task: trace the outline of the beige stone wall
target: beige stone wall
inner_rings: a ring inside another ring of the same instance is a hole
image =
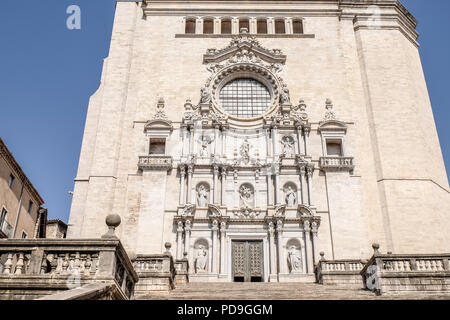
[[[35,234],[36,221],[38,217],[38,209],[43,203],[42,199],[37,197],[33,191],[29,188],[29,183],[23,181],[21,169],[20,169],[10,153],[4,149],[3,141],[0,140],[2,151],[0,154],[0,213],[3,208],[7,209],[6,221],[11,227],[16,229],[12,237],[21,238],[24,231],[28,239],[29,238],[34,238]],[[9,187],[10,174],[12,174],[15,178],[12,188]],[[32,201],[33,205],[30,213],[28,213],[28,206],[30,201]],[[19,219],[17,221],[17,215],[19,215]],[[20,213],[19,210],[19,204],[20,206]]]
[[[288,58],[282,76],[289,88],[292,102],[297,103],[300,98],[305,100],[312,127],[310,138],[310,152],[315,162],[323,155],[320,135],[316,130],[325,113],[325,98],[333,100],[335,115],[349,126],[345,141],[346,156],[354,156],[355,169],[353,173],[325,173],[315,170],[313,188],[318,213],[322,218],[319,234],[320,251],[325,251],[329,259],[334,251],[334,258],[367,258],[371,242],[379,242],[384,249],[399,252],[449,251],[447,231],[450,226],[444,216],[450,203],[447,179],[417,47],[398,26],[375,30],[359,27],[351,15],[338,17],[338,2],[310,4],[301,1],[291,6],[270,4],[267,15],[274,16],[273,8],[280,8],[293,16],[292,10],[305,18],[305,33],[315,36],[300,38],[259,38],[264,47],[281,49]],[[138,156],[146,153],[148,140],[143,132],[144,124],[155,111],[158,97],[164,97],[166,104],[165,110],[174,127],[168,145],[168,154],[179,160],[180,148],[180,133],[179,128],[185,100],[190,98],[194,104],[198,102],[201,88],[210,74],[201,62],[207,48],[223,48],[229,44],[230,38],[176,38],[175,34],[184,33],[183,18],[190,15],[198,3],[168,10],[173,4],[154,3],[161,11],[142,18],[142,8],[134,2],[118,2],[109,56],[105,61],[102,84],[90,102],[69,224],[69,237],[96,237],[106,232],[104,217],[111,212],[121,215],[123,222],[118,231],[127,248],[138,253],[160,253],[166,240],[175,244],[173,220],[178,203],[179,179],[176,170],[171,170],[165,179],[159,172],[155,177],[143,175],[137,168]],[[256,4],[238,4],[245,13]],[[386,6],[385,13],[399,15],[398,10]],[[203,4],[211,11],[215,8],[210,4]]]

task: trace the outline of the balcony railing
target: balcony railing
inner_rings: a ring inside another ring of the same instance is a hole
[[[320,160],[320,168],[324,170],[350,170],[354,169],[353,161],[353,157],[321,157]]]
[[[145,156],[140,156],[139,159],[138,165],[139,169],[143,170],[147,169],[154,170],[168,170],[172,168],[172,158],[171,156],[159,155],[147,155]]]
[[[0,299],[4,296],[10,298],[17,298],[26,289],[32,287],[40,288],[41,294],[32,298],[36,298],[59,291],[96,283],[106,283],[114,286],[119,294],[124,298],[130,298],[133,294],[135,284],[138,280],[137,274],[134,270],[132,264],[123,247],[118,239],[5,239],[0,241]]]

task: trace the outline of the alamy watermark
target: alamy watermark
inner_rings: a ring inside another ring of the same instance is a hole
[[[71,5],[67,7],[66,13],[69,15],[66,21],[66,25],[69,30],[80,30],[81,28],[81,8],[77,5]]]

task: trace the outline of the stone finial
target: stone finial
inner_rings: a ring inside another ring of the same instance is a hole
[[[325,260],[324,255],[326,254],[322,251],[319,253],[321,257],[320,260],[320,261],[324,261]]]
[[[307,107],[304,100],[302,99],[299,100],[299,104],[298,106],[299,110],[304,112],[305,110],[306,112],[306,107]]]
[[[373,242],[372,247],[374,251],[374,255],[376,254],[380,254],[379,250],[380,246],[378,243],[374,243]]]
[[[166,253],[170,253],[169,254],[171,253],[170,250],[172,246],[173,245],[169,242],[167,242],[165,243]]]
[[[193,108],[193,107],[192,103],[190,99],[187,99],[184,105],[185,110],[187,111],[191,111]]]
[[[111,214],[106,217],[105,222],[109,229],[107,233],[102,236],[102,238],[117,238],[117,236],[115,234],[115,230],[121,223],[121,218],[119,215],[115,214]]]
[[[336,116],[333,110],[333,104],[331,100],[332,99],[327,98],[325,103],[326,105],[326,110],[327,110],[325,114],[324,120],[335,120],[336,118]]]
[[[248,29],[249,28],[243,27],[241,28],[240,29],[240,33],[243,34],[247,34],[249,32]]]

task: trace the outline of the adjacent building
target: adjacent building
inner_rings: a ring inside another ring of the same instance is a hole
[[[440,253],[450,251],[450,199],[449,186],[419,54],[415,19],[398,0],[188,1],[118,1],[109,56],[105,59],[100,87],[90,100],[70,217],[68,238],[96,238],[105,233],[104,218],[110,214],[120,214],[122,221],[117,233],[127,250],[142,256],[166,252],[165,243],[177,259],[187,258],[189,262],[189,281],[313,281],[313,272],[322,251],[328,259],[367,259],[371,256],[370,245],[377,241],[385,251],[396,253]],[[24,178],[9,164],[2,187],[17,197]],[[32,229],[34,220],[24,210],[15,236]],[[32,200],[38,208],[40,198],[31,186],[27,188],[21,206]],[[6,220],[14,227],[16,216],[14,204],[7,204]],[[9,175],[15,175],[16,184],[8,188]]]
[[[0,208],[1,212],[0,217],[0,238],[40,238],[45,237],[45,229],[47,218],[47,210],[41,207],[44,201],[21,168],[20,166],[1,138],[0,139]]]

